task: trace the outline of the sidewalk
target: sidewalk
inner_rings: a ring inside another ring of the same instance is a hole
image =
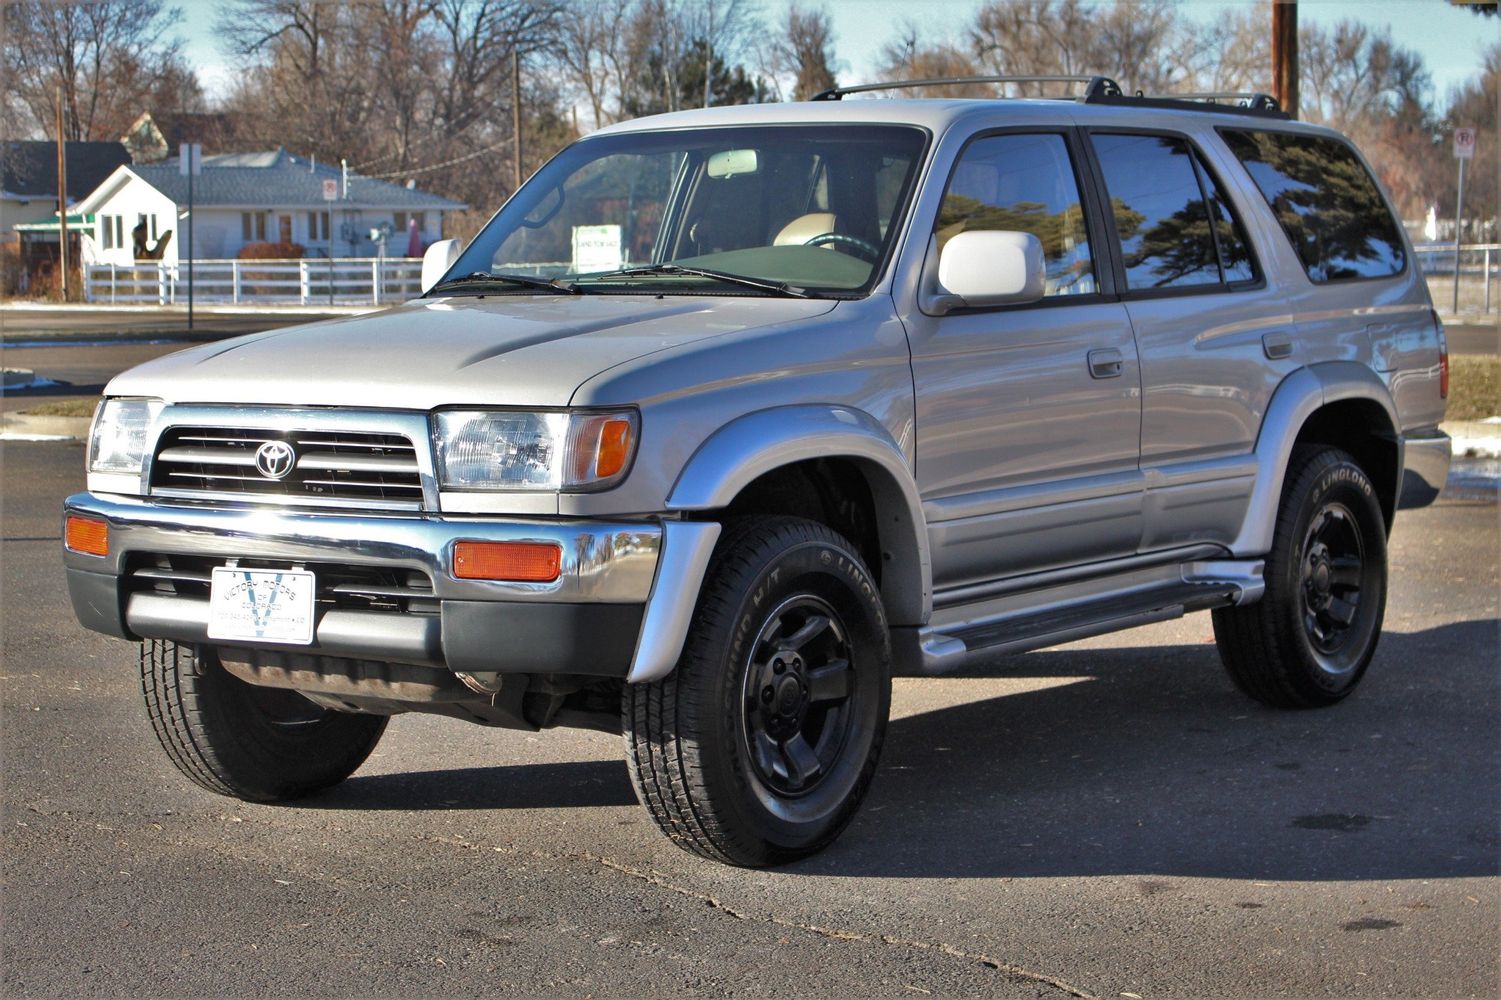
[[[67,304],[8,300],[0,303],[0,342],[8,345],[28,341],[81,341],[168,338],[176,340],[212,340],[328,318],[357,315],[383,308],[370,306],[246,306],[209,305],[195,306],[193,329],[188,328],[186,306]]]

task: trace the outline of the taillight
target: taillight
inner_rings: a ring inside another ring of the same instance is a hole
[[[1446,335],[1443,325],[1435,310],[1431,310],[1439,344],[1439,364],[1440,372],[1439,389],[1441,398],[1446,399],[1449,393],[1450,373],[1450,366]]]

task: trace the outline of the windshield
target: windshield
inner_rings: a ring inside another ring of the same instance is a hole
[[[740,294],[862,294],[876,281],[905,209],[926,138],[922,130],[904,126],[835,125],[716,128],[616,134],[583,140],[564,150],[532,178],[467,248],[435,292],[441,294],[483,289],[483,293],[543,294],[538,282],[487,281],[509,275],[550,280],[571,291],[703,294],[707,290]]]

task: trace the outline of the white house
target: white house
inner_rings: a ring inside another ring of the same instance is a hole
[[[282,242],[302,244],[308,257],[373,257],[383,252],[370,231],[385,231],[384,256],[404,256],[409,250],[409,226],[414,219],[422,246],[442,238],[444,213],[461,210],[467,206],[424,191],[354,174],[345,175],[338,166],[318,164],[278,149],[272,152],[229,154],[203,158],[201,172],[192,178],[194,215],[193,256],[197,259],[234,258],[247,243]],[[164,163],[123,165],[77,204],[76,211],[95,216],[94,229],[83,238],[82,257],[85,263],[128,264],[141,259],[158,259],[170,264],[179,261],[188,227],[189,179],[174,159]]]

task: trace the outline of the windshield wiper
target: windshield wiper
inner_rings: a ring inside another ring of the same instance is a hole
[[[672,263],[664,263],[653,265],[629,268],[602,274],[590,275],[584,280],[592,280],[662,275],[687,275],[701,277],[797,298],[810,298],[812,294],[800,287],[776,280],[756,278],[712,269],[693,267]]]
[[[429,294],[456,287],[494,283],[505,283],[547,291],[557,294],[581,294],[581,290],[569,282],[559,279],[549,279],[527,275],[478,271],[467,275],[441,281],[430,290]]]

